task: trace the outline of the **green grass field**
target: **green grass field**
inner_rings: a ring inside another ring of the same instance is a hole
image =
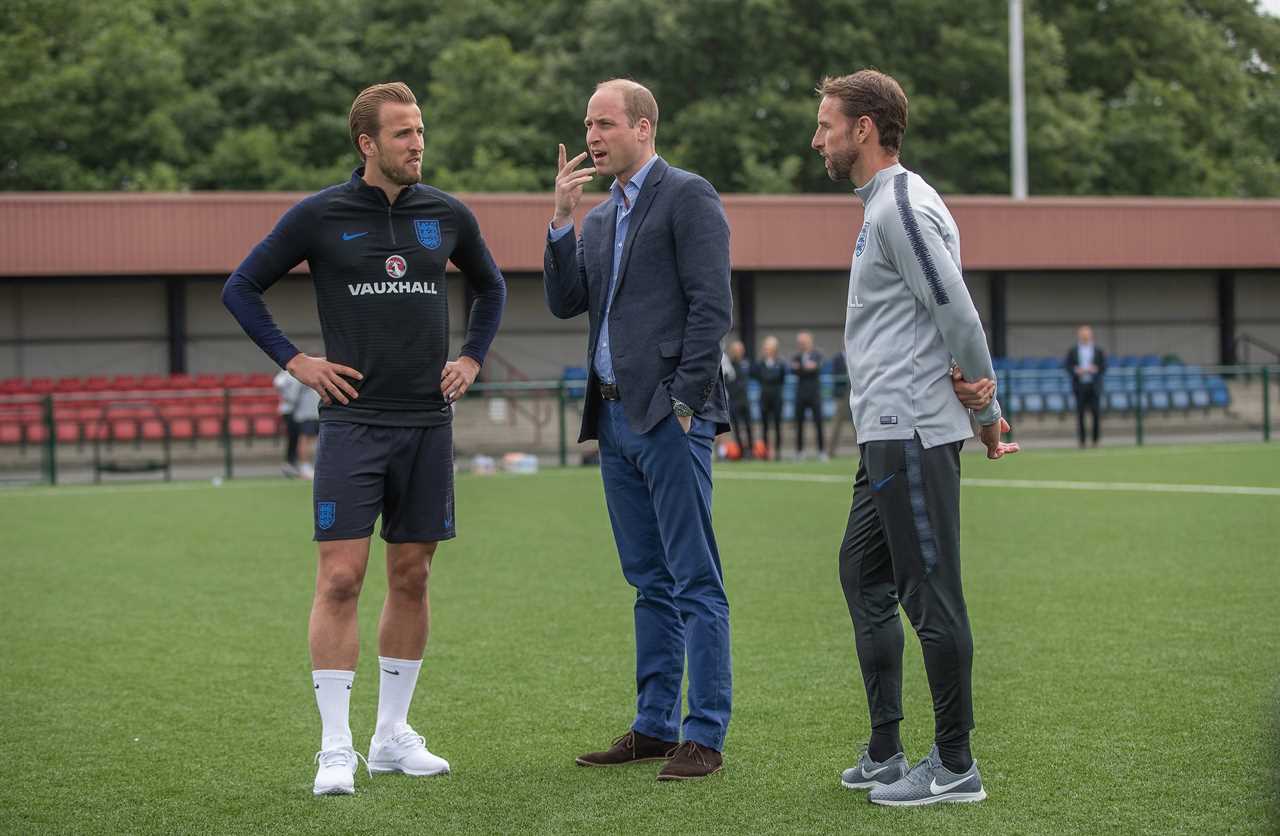
[[[716,519],[732,609],[736,701],[723,774],[696,784],[657,784],[655,763],[608,771],[578,768],[572,757],[623,732],[634,715],[631,594],[620,574],[595,469],[457,480],[459,539],[441,547],[432,580],[433,630],[411,720],[454,768],[451,777],[358,776],[356,797],[311,797],[319,731],[310,682],[305,630],[314,570],[308,485],[277,481],[16,490],[0,493],[0,671],[4,697],[0,717],[0,833],[191,833],[715,832],[1176,833],[1267,832],[1277,827],[1276,717],[1280,668],[1280,496],[966,486],[963,498],[965,583],[976,643],[974,747],[990,797],[986,803],[910,810],[876,808],[837,782],[867,733],[866,709],[836,563],[854,461],[823,464],[717,465]],[[966,478],[1280,487],[1280,445],[1024,453],[996,464],[965,456]],[[364,646],[351,703],[357,746],[366,747],[378,700],[374,631],[385,583],[377,544],[360,611]],[[907,629],[904,739],[912,761],[926,754],[933,728],[919,648]],[[795,481],[742,478],[783,472],[806,476]]]

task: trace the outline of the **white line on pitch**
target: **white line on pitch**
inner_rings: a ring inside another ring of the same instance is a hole
[[[964,487],[1130,492],[1184,493],[1199,494],[1275,496],[1280,496],[1280,488],[1252,486],[1117,482],[1095,482],[1052,480],[1019,480],[966,478],[961,480]],[[726,472],[722,470],[716,473],[716,479],[852,484],[852,475],[789,473],[791,472],[763,473]]]

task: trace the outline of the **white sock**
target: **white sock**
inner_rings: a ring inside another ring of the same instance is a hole
[[[351,689],[355,672],[344,670],[313,670],[313,679],[316,700],[322,722],[322,750],[343,746],[352,746],[352,736],[349,724],[349,706]]]
[[[421,666],[422,660],[406,660],[379,656],[380,686],[377,721],[374,737],[382,741],[394,735],[401,729],[397,727],[407,724],[407,714],[413,695]]]

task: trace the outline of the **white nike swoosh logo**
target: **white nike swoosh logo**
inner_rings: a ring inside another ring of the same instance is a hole
[[[862,776],[866,779],[871,779],[888,769],[888,766],[884,766],[869,772],[864,766],[862,769]]]
[[[930,788],[931,794],[936,795],[950,790],[969,780],[970,776],[965,776],[959,780],[950,784],[940,786],[935,777],[931,782]]]

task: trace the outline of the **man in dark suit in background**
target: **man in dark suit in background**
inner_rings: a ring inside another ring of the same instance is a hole
[[[724,361],[724,372],[731,412],[731,421],[734,437],[742,453],[742,458],[751,458],[754,446],[754,436],[751,419],[748,384],[751,373],[751,361],[747,358],[744,342],[736,340],[730,345]]]
[[[797,333],[796,341],[798,350],[791,363],[791,368],[797,379],[794,413],[796,428],[796,453],[798,458],[804,454],[804,425],[806,414],[811,414],[816,432],[818,456],[821,460],[826,458],[824,442],[820,373],[824,357],[814,346],[812,334],[806,331]]]
[[[1103,391],[1102,382],[1106,367],[1105,353],[1101,347],[1094,344],[1092,329],[1087,325],[1081,325],[1077,332],[1077,344],[1068,351],[1065,361],[1065,367],[1071,377],[1076,403],[1079,445],[1082,449],[1086,445],[1085,414],[1086,409],[1092,414],[1092,444],[1097,447],[1100,437],[1100,402]]]
[[[598,439],[606,501],[624,576],[635,589],[637,711],[631,727],[606,750],[582,755],[576,761],[583,766],[608,766],[665,759],[658,780],[697,779],[720,770],[732,696],[728,607],[711,519],[711,465],[714,436],[729,429],[727,396],[721,374],[721,341],[731,325],[729,229],[717,192],[704,178],[670,166],[654,152],[658,110],[651,92],[633,81],[616,79],[601,83],[589,101],[585,118],[587,151],[568,160],[561,144],[553,214],[544,259],[544,287],[549,310],[560,319],[589,313],[589,374],[580,440]],[[608,199],[587,213],[575,242],[573,214],[585,184],[596,174],[615,177]],[[681,689],[687,656],[689,711],[681,725]],[[577,168],[589,154],[591,167]]]
[[[778,339],[771,335],[765,338],[762,344],[761,355],[753,367],[753,375],[760,383],[760,406],[762,426],[761,439],[766,448],[765,458],[777,458],[781,451],[781,428],[783,401],[783,388],[787,368],[786,364],[778,354]],[[769,448],[769,430],[771,422],[774,429],[774,444]]]

